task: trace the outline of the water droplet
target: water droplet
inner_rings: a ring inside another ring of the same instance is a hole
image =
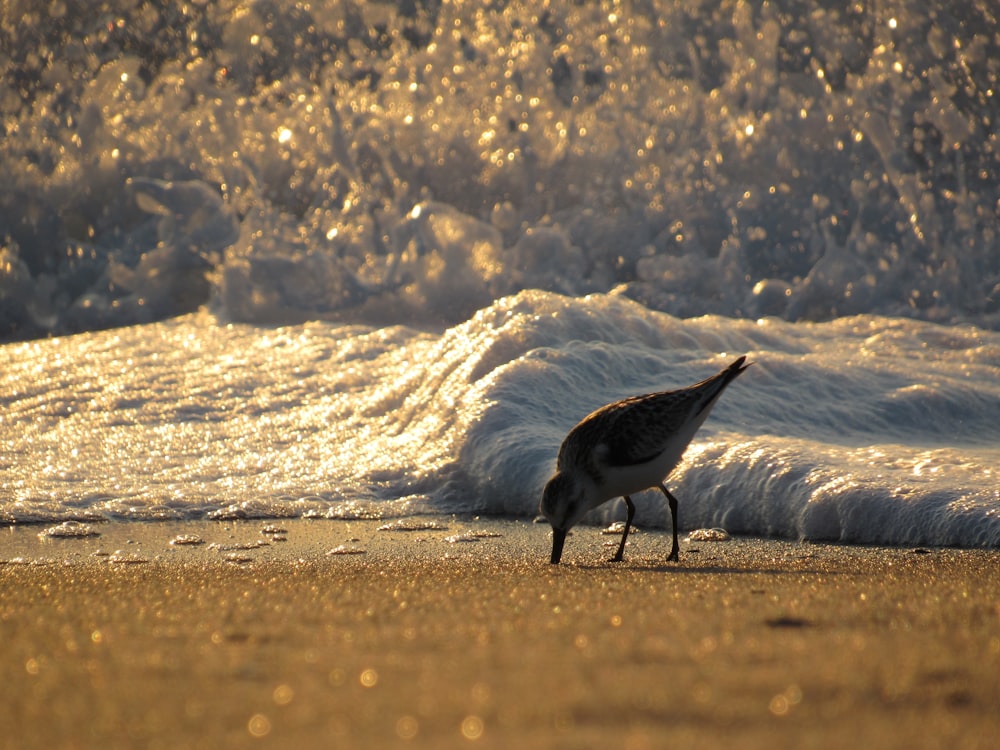
[[[248,730],[251,735],[255,737],[264,737],[270,733],[272,726],[268,717],[262,714],[255,714],[250,719],[248,723]]]
[[[418,734],[419,728],[419,722],[413,716],[405,715],[399,718],[396,723],[396,733],[401,739],[408,740],[413,739]]]
[[[274,689],[272,696],[276,705],[286,705],[290,703],[294,697],[294,690],[288,684],[281,684]]]
[[[481,718],[475,715],[471,715],[463,719],[461,726],[461,733],[466,739],[473,740],[477,740],[482,736],[484,729],[484,725]]]

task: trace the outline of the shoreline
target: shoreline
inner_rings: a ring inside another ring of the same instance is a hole
[[[46,526],[0,528],[0,632],[6,645],[0,663],[10,678],[0,690],[1,747],[187,747],[316,745],[442,747],[656,747],[727,742],[743,748],[841,747],[852,741],[878,747],[991,747],[1000,725],[1000,551],[863,547],[742,538],[721,542],[682,542],[680,564],[665,563],[670,534],[644,530],[630,538],[624,564],[606,562],[618,540],[595,527],[576,528],[558,566],[547,565],[550,537],[547,525],[489,518],[420,517],[393,521],[262,520],[94,524],[98,537],[39,539]],[[435,524],[438,528],[378,531],[396,523]],[[198,535],[202,544],[170,544],[179,535]]]

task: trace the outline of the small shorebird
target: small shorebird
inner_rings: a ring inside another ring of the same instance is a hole
[[[673,534],[672,547],[668,560],[678,561],[677,500],[662,483],[679,461],[689,443],[726,387],[748,367],[743,356],[715,375],[690,387],[628,398],[606,405],[587,416],[570,431],[560,447],[556,472],[544,489],[540,509],[553,527],[552,565],[559,563],[567,533],[587,512],[616,497],[623,496],[627,509],[627,519],[614,562],[621,561],[635,510],[630,494],[657,486],[666,496],[670,508]]]

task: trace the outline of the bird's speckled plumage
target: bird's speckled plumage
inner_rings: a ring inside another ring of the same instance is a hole
[[[741,358],[727,369],[691,387],[631,397],[603,406],[587,416],[570,431],[561,445],[557,461],[557,471],[573,465],[587,471],[598,484],[602,481],[602,465],[622,467],[645,463],[654,459],[661,453],[671,437],[679,432],[683,425],[711,406],[728,384],[744,369],[740,367],[745,358]]]
[[[542,501],[541,509],[554,527],[553,562],[557,562],[561,552],[561,538],[589,510],[615,497],[624,496],[629,510],[629,517],[616,560],[620,560],[634,508],[628,495],[658,485],[670,502],[674,524],[674,546],[670,559],[677,559],[676,500],[661,483],[679,461],[688,444],[725,388],[748,367],[743,356],[720,372],[690,387],[627,398],[604,406],[586,417],[570,431],[561,446],[557,461],[557,472],[547,486]]]

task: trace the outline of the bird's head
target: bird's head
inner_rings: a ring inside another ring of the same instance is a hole
[[[588,503],[585,484],[572,474],[557,472],[544,487],[540,508],[541,512],[551,524],[553,531],[553,547],[550,562],[555,565],[559,562],[566,536],[570,528],[577,524],[591,507]]]

